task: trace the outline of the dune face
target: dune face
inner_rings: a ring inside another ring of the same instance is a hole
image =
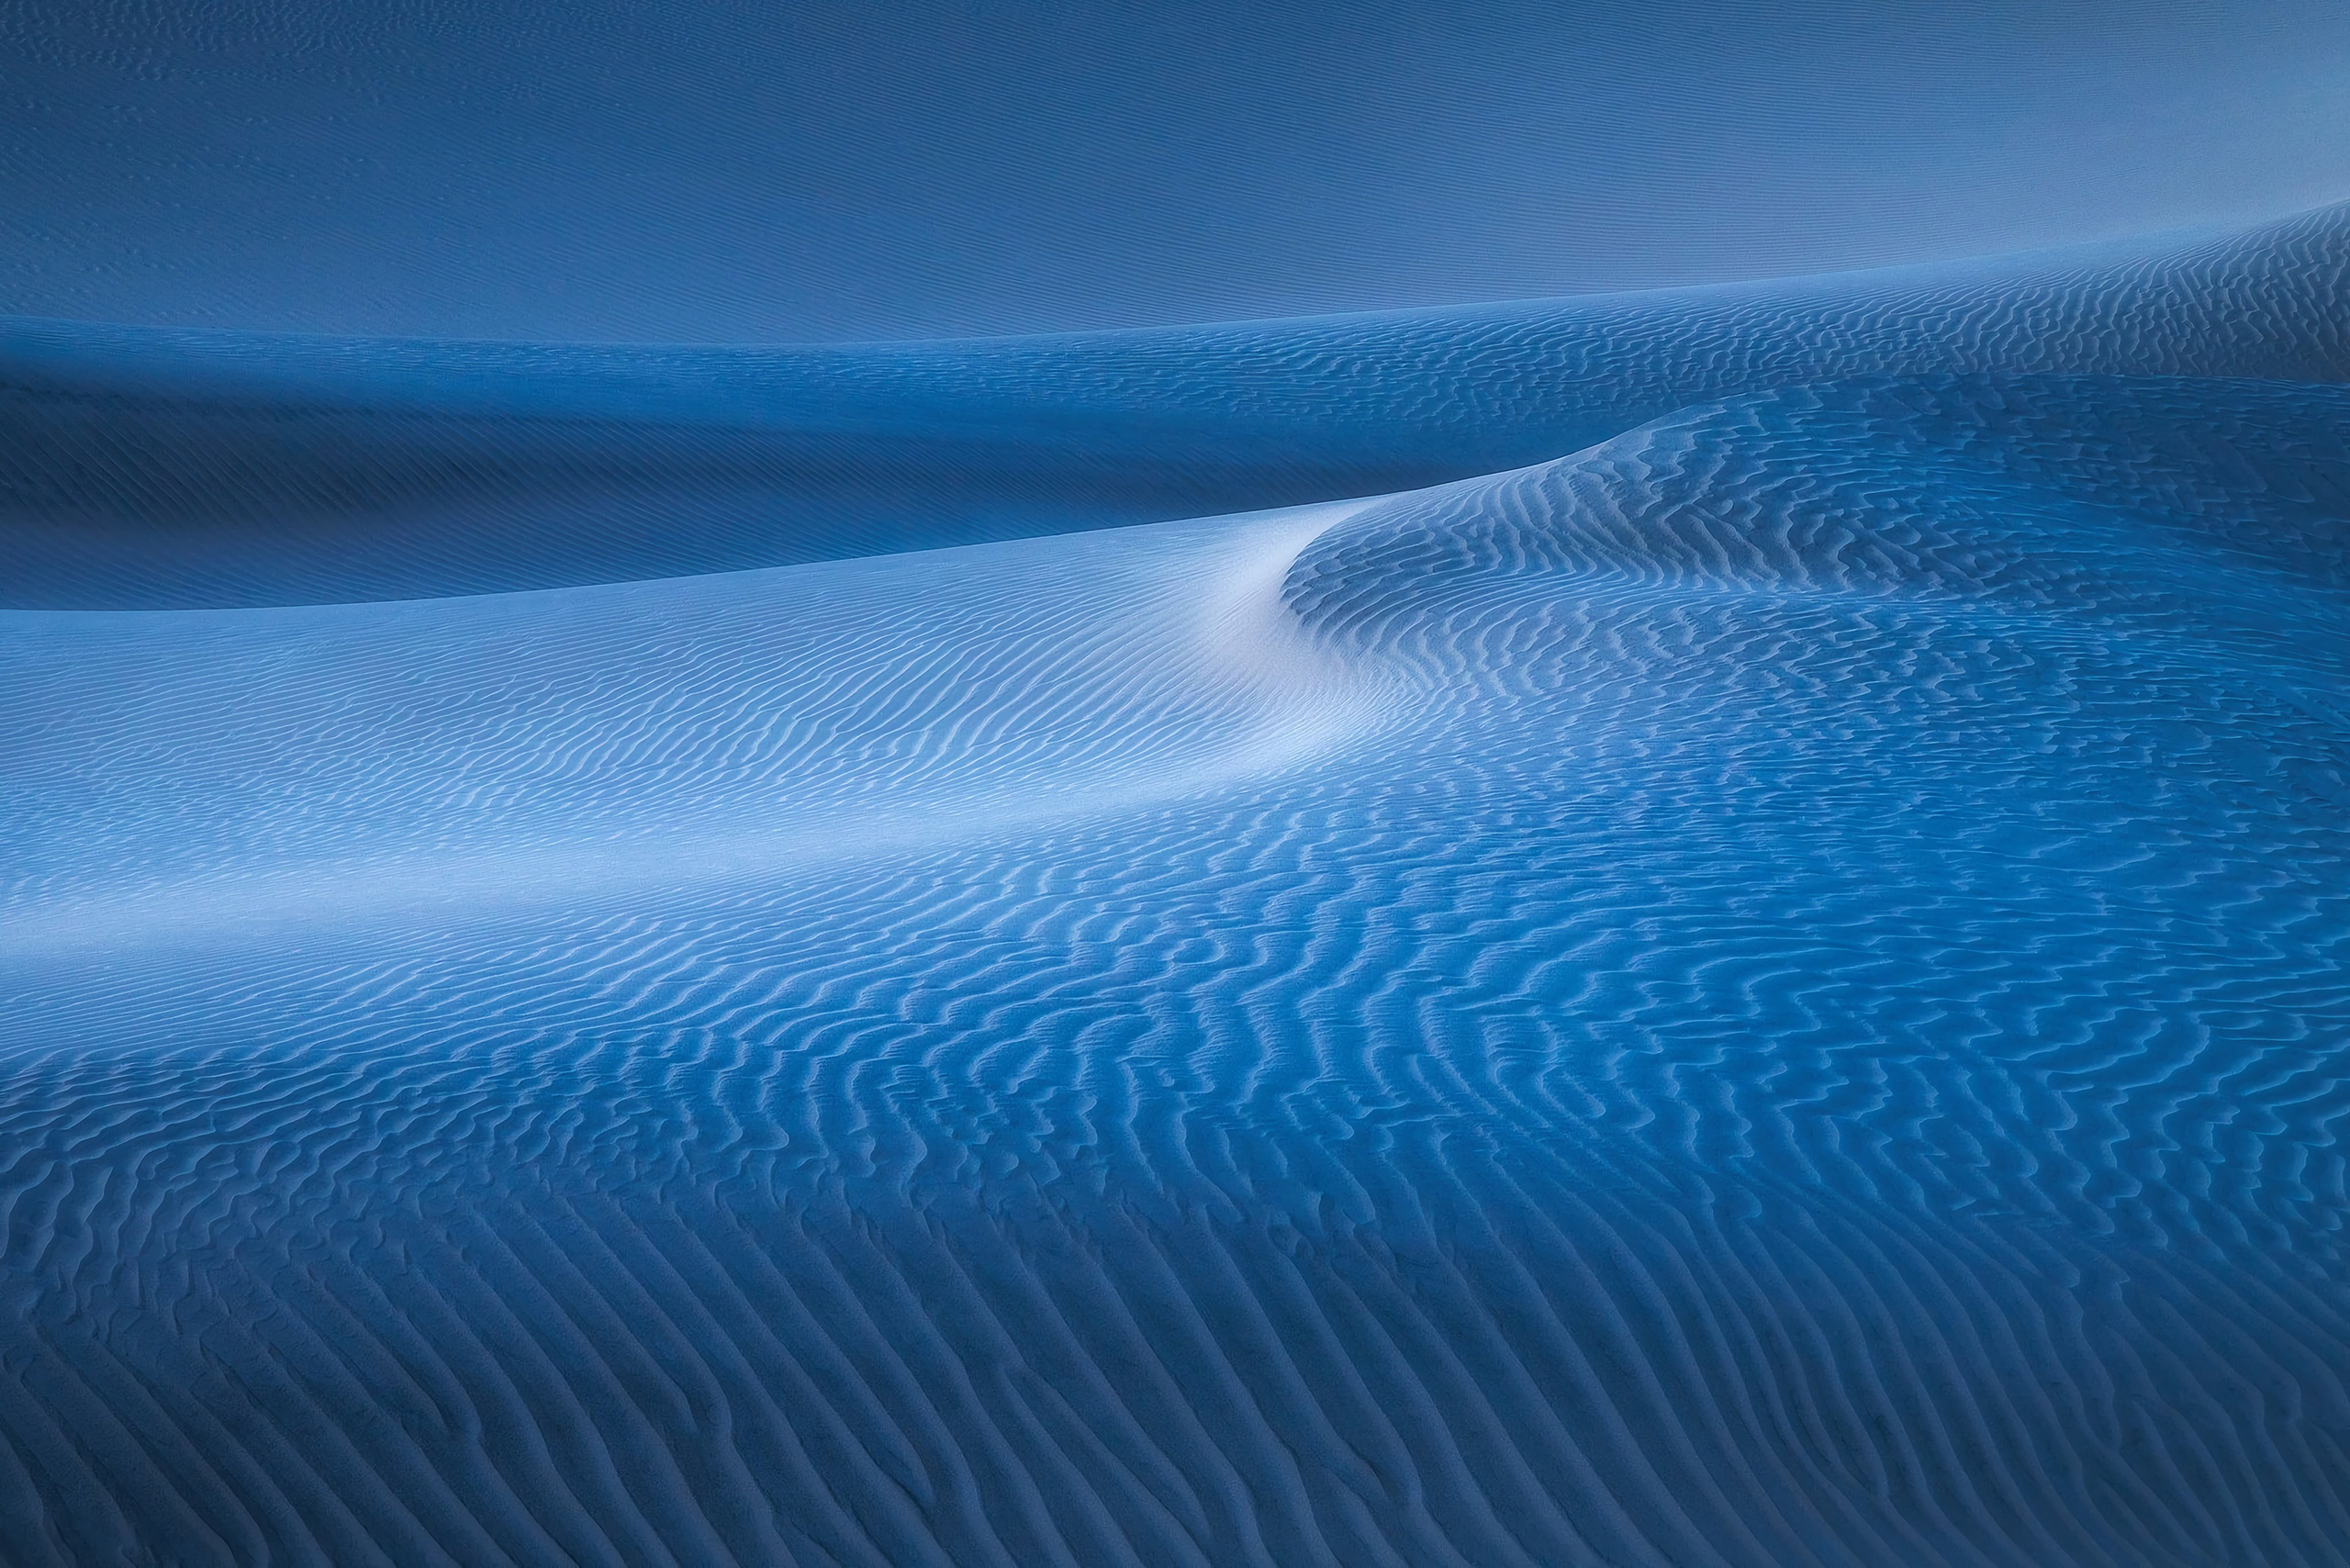
[[[1552,304],[993,342],[752,353],[279,340],[17,321],[0,333],[0,1560],[20,1563],[2327,1564],[2350,1560],[2350,208],[2228,236],[1986,264]]]

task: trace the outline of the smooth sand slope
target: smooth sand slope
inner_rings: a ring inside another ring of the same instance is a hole
[[[11,329],[0,656],[0,1561],[28,1563],[2335,1564],[2350,1556],[2350,212],[2180,248],[1518,308],[972,345],[775,355],[261,342],[24,325]],[[1113,527],[1212,498],[1238,515]]]

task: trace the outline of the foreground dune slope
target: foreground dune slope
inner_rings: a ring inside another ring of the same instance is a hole
[[[2349,1105],[2350,409],[2330,317],[2188,299],[2169,319],[2035,313],[2019,291],[2005,364],[1848,364],[1816,376],[1696,362],[1496,406],[1504,431],[1606,428],[1524,464],[1362,500],[543,591],[233,609],[5,612],[0,711],[0,1560],[46,1562],[2328,1564],[2350,1555]],[[2300,252],[2333,218],[2228,242],[2244,273],[2332,287]],[[1854,342],[1823,283],[1744,354]],[[1485,415],[1431,373],[1427,451],[1470,452]],[[1393,359],[1364,419],[1413,421]]]

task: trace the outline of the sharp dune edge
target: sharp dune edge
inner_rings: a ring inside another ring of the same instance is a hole
[[[2314,1564],[2350,1559],[2350,209],[2236,236],[1957,268],[1506,308],[992,343],[763,353],[273,341],[18,322],[0,332],[0,1562],[31,1563]]]

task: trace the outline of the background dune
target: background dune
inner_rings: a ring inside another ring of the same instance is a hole
[[[1886,273],[1510,306],[1095,335],[794,351],[451,343],[274,338],[10,320],[0,330],[0,604],[82,609],[263,605],[487,592],[764,566],[1374,495],[1556,458],[1699,401],[1869,375],[2073,374],[2331,381],[2350,370],[2350,207],[2331,207],[2239,234]]]

